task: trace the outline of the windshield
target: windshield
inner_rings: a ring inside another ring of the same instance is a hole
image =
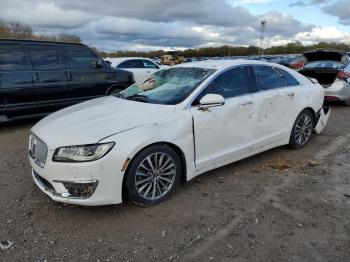
[[[307,63],[304,67],[304,69],[318,69],[322,68],[331,69],[340,69],[344,67],[344,65],[336,61],[315,61],[317,62],[313,62]]]
[[[115,95],[120,98],[155,104],[161,104],[174,105],[179,103],[189,96],[203,81],[217,70],[212,69],[184,67],[178,67],[174,68],[171,68],[158,71],[130,86],[130,87]]]

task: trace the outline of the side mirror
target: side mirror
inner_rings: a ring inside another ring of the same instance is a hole
[[[102,67],[103,63],[104,62],[102,58],[98,57],[100,58],[97,58],[96,63],[97,67]]]
[[[225,104],[225,100],[223,96],[216,94],[207,94],[199,101],[200,105],[199,110],[206,110],[211,107],[221,106]]]

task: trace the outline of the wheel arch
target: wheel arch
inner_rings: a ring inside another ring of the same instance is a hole
[[[118,89],[118,88],[123,90],[124,89],[127,87],[121,84],[114,84],[108,87],[106,93],[105,91],[105,95],[109,95],[110,92],[114,89]]]
[[[303,109],[303,111],[302,109],[298,115],[305,110],[307,110],[311,112],[313,116],[314,120],[315,123],[317,120],[317,114],[313,108],[311,107],[307,107]]]
[[[173,143],[166,141],[158,141],[160,142],[155,142],[147,145],[141,148],[130,158],[129,157],[129,162],[124,172],[122,187],[122,193],[123,199],[126,195],[125,184],[127,175],[130,165],[137,155],[144,150],[150,147],[157,145],[162,145],[167,146],[171,148],[177,153],[180,158],[181,162],[181,182],[186,181],[187,175],[187,164],[185,155],[183,151],[180,147]]]

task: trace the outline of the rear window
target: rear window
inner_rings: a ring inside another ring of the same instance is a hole
[[[269,66],[265,66],[255,65],[254,68],[255,76],[256,80],[256,84],[258,91],[261,91],[273,89],[287,86],[287,81],[273,68]]]
[[[311,62],[304,65],[304,69],[324,69],[322,68],[331,69],[338,69],[344,67],[344,65],[338,62],[334,61],[318,61],[314,62]]]
[[[290,86],[295,86],[300,84],[294,77],[284,70],[283,70],[279,68],[275,68],[276,71],[287,81],[287,85]]]
[[[64,66],[62,62],[62,54],[61,49],[55,46],[45,45],[29,45],[31,59],[32,65],[34,70],[55,70],[64,68]]]
[[[154,63],[148,60],[143,60],[144,66],[145,68],[158,69],[158,66]]]
[[[121,63],[118,67],[119,68],[145,68],[143,60],[135,59],[131,59],[133,60],[127,60]]]
[[[0,44],[0,70],[3,71],[25,71],[29,70],[29,69],[26,56],[22,45],[14,45]]]

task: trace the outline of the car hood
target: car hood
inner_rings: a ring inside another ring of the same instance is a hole
[[[341,62],[343,58],[344,54],[343,52],[335,50],[325,50],[320,49],[316,50],[312,50],[304,53],[303,56],[306,58],[307,62],[324,61],[328,60],[329,61],[334,61]]]
[[[32,132],[47,144],[50,150],[52,150],[58,147],[72,145],[90,144],[95,143],[106,137],[145,125],[160,122],[170,116],[176,110],[176,106],[166,105],[161,105],[144,103],[117,98],[111,96],[91,100],[74,106],[69,107],[54,113],[41,120],[32,128]]]

